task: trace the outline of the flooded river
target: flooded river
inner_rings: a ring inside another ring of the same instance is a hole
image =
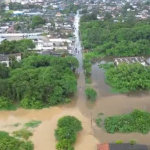
[[[56,150],[55,146],[56,142],[54,135],[54,131],[56,128],[58,119],[63,116],[70,115],[74,116],[81,120],[83,127],[83,131],[78,135],[78,139],[75,145],[75,150],[84,150],[82,149],[91,150],[96,150],[96,146],[98,143],[109,142],[114,142],[117,140],[123,140],[124,142],[128,142],[133,139],[137,140],[140,143],[149,144],[150,134],[144,135],[138,133],[126,134],[112,134],[106,133],[103,128],[98,128],[95,123],[95,119],[98,113],[104,113],[104,116],[117,115],[124,113],[128,113],[135,109],[142,109],[150,112],[150,102],[149,93],[132,93],[125,95],[118,94],[114,94],[110,92],[111,90],[110,86],[106,85],[104,81],[105,79],[104,75],[104,71],[98,67],[98,63],[95,63],[92,68],[92,82],[91,86],[97,91],[98,95],[97,101],[94,103],[87,101],[84,92],[86,86],[84,77],[85,78],[82,66],[82,56],[81,45],[78,33],[79,15],[77,14],[75,18],[75,22],[76,32],[75,30],[76,40],[75,45],[79,51],[79,54],[76,55],[76,57],[79,61],[79,66],[78,70],[80,74],[78,80],[78,90],[71,103],[61,106],[47,108],[40,110],[31,110],[19,109],[15,111],[0,111],[0,130],[11,132],[21,128],[25,122],[32,120],[41,120],[42,122],[35,130],[31,139],[34,143],[35,147],[35,150]],[[12,125],[16,123],[20,123],[19,128]]]

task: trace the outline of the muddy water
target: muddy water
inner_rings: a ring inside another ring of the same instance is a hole
[[[69,104],[57,107],[47,108],[40,110],[29,110],[19,109],[16,111],[0,111],[0,130],[8,131],[10,133],[23,127],[24,123],[34,119],[35,120],[41,120],[42,122],[35,130],[31,139],[34,143],[35,147],[35,150],[55,150],[56,140],[55,142],[54,131],[57,126],[57,122],[59,118],[63,116],[70,115],[74,116],[80,119],[82,123],[83,127],[83,132],[79,133],[77,141],[75,145],[75,150],[84,150],[82,149],[91,150],[96,150],[96,144],[106,142],[114,142],[117,140],[122,140],[126,143],[132,139],[136,139],[140,143],[149,144],[150,134],[144,135],[138,133],[126,134],[107,134],[103,128],[97,128],[94,121],[97,114],[101,112],[104,113],[104,117],[112,115],[116,115],[130,112],[134,109],[139,108],[137,109],[142,109],[150,112],[150,107],[149,92],[147,93],[139,92],[135,94],[131,93],[127,95],[113,94],[110,92],[111,88],[107,85],[105,83],[104,71],[98,67],[98,63],[95,63],[92,68],[92,82],[91,86],[97,90],[98,96],[97,101],[94,103],[87,101],[84,94],[85,86],[84,74],[82,66],[82,60],[81,45],[78,34],[78,24],[79,18],[80,17],[76,16],[76,21],[75,25],[77,30],[75,31],[76,37],[76,42],[75,44],[79,52],[76,56],[80,63],[78,70],[80,74],[78,80],[78,90],[71,103]],[[15,123],[20,123],[19,127],[14,126]],[[102,59],[100,63],[105,63]],[[137,96],[135,95],[140,94]]]

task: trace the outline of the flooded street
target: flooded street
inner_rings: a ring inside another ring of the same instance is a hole
[[[149,144],[150,133],[146,135],[138,134],[140,133],[124,134],[107,134],[103,128],[98,128],[95,123],[95,119],[98,113],[104,113],[104,116],[117,115],[125,113],[130,113],[134,109],[142,109],[150,112],[150,103],[149,92],[145,94],[141,93],[132,94],[132,93],[126,95],[121,94],[117,94],[111,93],[111,89],[110,86],[105,84],[104,70],[98,68],[98,63],[95,63],[92,68],[92,82],[91,86],[97,91],[98,95],[97,101],[94,103],[87,101],[84,92],[85,88],[86,88],[84,72],[82,66],[82,54],[81,43],[79,37],[78,31],[79,19],[78,13],[75,18],[75,25],[76,29],[75,33],[76,37],[75,46],[79,52],[75,57],[79,60],[79,68],[76,70],[80,73],[78,80],[78,89],[76,94],[71,103],[66,105],[47,108],[40,110],[31,110],[19,109],[15,111],[0,111],[0,130],[7,131],[10,133],[22,127],[23,124],[31,120],[40,120],[43,122],[34,130],[33,137],[30,139],[34,142],[35,150],[56,150],[55,146],[57,141],[55,139],[54,135],[54,131],[56,128],[58,119],[63,116],[70,115],[77,117],[82,123],[83,127],[83,131],[79,133],[77,141],[75,145],[75,150],[96,150],[97,143],[110,142],[114,142],[117,140],[123,140],[123,142],[128,142],[133,139],[137,140],[139,144],[140,143],[145,144]],[[12,125],[16,123],[22,124],[17,128]]]

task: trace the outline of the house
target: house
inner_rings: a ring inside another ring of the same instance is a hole
[[[0,37],[0,45],[5,39],[6,41],[6,38]]]
[[[12,54],[8,55],[0,54],[0,63],[5,64],[6,64],[6,67],[9,67],[10,61],[10,57],[12,57],[10,56],[15,57],[16,61],[19,61],[17,62],[21,61],[21,53],[15,53],[17,54]]]
[[[116,144],[114,143],[108,144],[110,143],[103,143],[105,144],[101,144],[97,145],[97,150],[149,150],[149,147],[147,145],[143,145],[137,144],[132,145],[129,143]]]
[[[144,66],[148,66],[149,65],[145,58],[143,57],[124,57],[120,58],[114,58],[114,62],[115,66],[116,66],[122,63],[132,64],[135,63],[139,63]]]
[[[25,13],[22,11],[13,11],[13,15],[23,15]]]
[[[63,15],[59,12],[54,16],[59,17],[61,17]]]

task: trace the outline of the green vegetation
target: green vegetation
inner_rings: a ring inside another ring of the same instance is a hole
[[[114,68],[114,63],[110,62],[109,63],[101,64],[99,64],[99,68],[102,68],[107,70],[108,69]]]
[[[145,67],[140,64],[121,64],[117,66],[117,68],[114,67],[107,70],[105,74],[106,76],[106,82],[111,85],[111,86],[119,91],[127,91],[144,90],[149,90],[150,88],[150,67]]]
[[[150,113],[148,112],[147,112],[140,110],[135,110],[129,114],[124,114],[119,116],[115,116],[107,117],[104,122],[105,128],[107,132],[112,133],[118,132],[125,133],[139,132],[140,133],[147,134],[150,130]]]
[[[59,104],[67,103],[70,101],[68,98],[70,95],[75,93],[77,89],[77,83],[75,75],[73,71],[78,67],[78,62],[76,58],[68,56],[69,57],[56,57],[48,55],[34,55],[32,56],[27,56],[27,58],[25,58],[14,67],[7,70],[5,68],[1,67],[0,74],[0,94],[1,108],[5,108],[8,109],[8,107],[12,105],[10,102],[19,102],[19,105],[20,103],[22,107],[29,109],[31,108],[38,109]],[[10,66],[13,66],[15,62],[12,61],[12,65]]]
[[[103,113],[99,113],[95,120],[96,123],[98,127],[102,127],[103,125],[104,119],[103,115],[105,115]]]
[[[98,127],[102,127],[102,119],[100,118],[96,118],[95,121]]]
[[[41,123],[41,121],[33,120],[27,123],[25,123],[25,127],[29,128],[29,127],[33,128],[38,127]]]
[[[63,117],[58,120],[57,129],[55,131],[55,135],[56,139],[58,142],[56,146],[57,149],[60,150],[74,150],[73,146],[71,145],[74,144],[77,138],[77,133],[82,130],[82,125],[80,121],[76,118],[72,116],[66,116],[64,117]]]
[[[122,144],[124,142],[122,140],[118,140],[117,139],[116,144]]]
[[[80,30],[81,34],[81,38],[83,47],[91,51],[94,50],[94,53],[100,54],[106,56],[129,56],[146,55],[150,54],[150,35],[149,37],[150,31],[149,20],[131,21],[127,21],[123,23],[121,22],[114,23],[111,19],[106,19],[105,21],[101,21],[88,18],[87,19],[87,15],[83,15],[81,18]]]
[[[11,54],[20,52],[24,52],[28,50],[28,49],[32,49],[36,46],[35,45],[32,41],[33,40],[27,39],[22,39],[24,40],[14,41],[16,40],[12,41],[7,41],[7,40],[2,42],[2,44],[0,44],[0,54]]]
[[[133,145],[137,144],[137,141],[135,140],[130,140],[130,144]]]
[[[26,140],[28,140],[30,136],[34,135],[31,133],[33,132],[31,132],[26,129],[20,129],[22,130],[14,131],[13,134],[14,137],[22,138]]]
[[[46,22],[47,21],[40,16],[34,16],[33,18],[32,16],[32,21],[31,28],[34,29],[34,28],[45,24]]]
[[[85,94],[89,100],[94,101],[96,100],[97,96],[97,95],[96,91],[92,88],[91,87],[87,87],[85,90]]]
[[[21,123],[16,123],[12,126],[18,127],[20,124]]]
[[[91,14],[87,14],[82,16],[80,20],[81,24],[83,22],[93,21],[91,20],[97,20],[97,14],[93,13]],[[86,10],[85,9],[85,12],[83,11],[85,14]]]
[[[5,132],[1,131],[0,132],[0,150],[33,150],[34,148],[34,147],[33,143],[29,141],[25,142],[15,138],[16,137],[9,136],[9,134]]]
[[[66,7],[65,8],[65,9],[61,11],[61,13],[66,14],[72,13],[76,13],[79,8],[80,10],[80,5],[77,5],[71,4]]]

